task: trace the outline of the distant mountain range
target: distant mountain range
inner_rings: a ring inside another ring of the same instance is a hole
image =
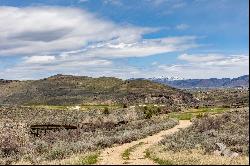
[[[150,80],[155,82],[160,83],[174,87],[179,88],[223,88],[242,87],[249,87],[249,75],[246,75],[231,79],[229,78],[224,78],[220,79],[216,78],[204,79],[177,79],[170,77],[172,78],[138,78],[136,79],[143,80]],[[130,79],[133,80],[134,78]]]

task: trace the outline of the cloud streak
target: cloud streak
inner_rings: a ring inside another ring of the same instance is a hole
[[[249,64],[249,55],[230,55],[214,54],[210,54],[204,55],[206,54],[193,55],[183,54],[177,58],[187,63],[182,64],[164,65],[160,65],[158,69],[164,71],[168,74],[172,76],[180,76],[186,78],[205,78],[216,77],[220,78],[229,77],[237,77],[241,75],[248,74]]]
[[[215,54],[199,55],[195,55],[183,54],[177,57],[179,58],[177,59],[185,61],[192,63],[194,63],[199,62],[197,63],[204,62],[212,62],[217,61],[222,59],[226,59],[225,58],[223,55],[219,54]]]
[[[176,29],[181,30],[185,30],[189,28],[189,25],[185,24],[180,24],[176,26]]]
[[[140,39],[142,35],[153,30],[148,28],[126,27],[122,27],[106,20],[99,19],[94,15],[82,10],[76,8],[56,7],[29,7],[25,8],[7,7],[0,7],[0,42],[1,40],[0,49],[0,55],[4,56],[9,55],[17,55],[36,54],[39,52],[53,52],[57,51],[77,49],[85,46],[89,43],[112,40],[114,38],[118,38],[125,41],[134,41]]]
[[[27,64],[31,64],[42,63],[40,64],[46,63],[50,63],[55,60],[55,56],[32,56],[30,57],[24,57],[24,61],[25,59],[24,63]]]

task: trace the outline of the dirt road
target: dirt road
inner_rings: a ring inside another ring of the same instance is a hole
[[[101,152],[101,154],[99,158],[99,162],[96,164],[103,165],[123,165],[127,164],[132,165],[157,165],[153,161],[149,159],[144,157],[145,153],[143,152],[152,145],[157,143],[162,140],[162,136],[167,135],[173,134],[175,132],[179,130],[179,128],[185,128],[192,124],[190,123],[192,122],[181,120],[179,124],[173,128],[166,130],[160,132],[154,135],[146,137],[146,138],[117,146],[116,147],[108,148]],[[140,142],[144,142],[141,145],[136,147],[131,153],[129,157],[129,160],[125,160],[122,158],[122,154],[125,150],[134,146],[140,143]]]

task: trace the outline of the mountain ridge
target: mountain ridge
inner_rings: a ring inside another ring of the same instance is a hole
[[[141,80],[150,80],[154,82],[160,83],[171,86],[177,88],[220,88],[224,88],[243,87],[249,87],[249,75],[245,75],[235,78],[225,78],[217,79],[219,78],[200,79],[179,79],[175,80],[167,78],[131,78],[130,80],[138,79]]]

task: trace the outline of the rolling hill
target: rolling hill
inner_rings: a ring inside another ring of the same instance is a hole
[[[127,81],[112,77],[107,77],[93,78],[85,76],[74,76],[57,74],[59,75],[52,76],[48,78],[37,80],[19,81],[1,80],[0,85],[0,104],[32,105],[64,105],[87,104],[126,104],[131,105],[137,103],[163,103],[169,105],[188,105],[196,102],[192,95],[186,92],[181,91],[181,90],[147,80],[125,80]]]

